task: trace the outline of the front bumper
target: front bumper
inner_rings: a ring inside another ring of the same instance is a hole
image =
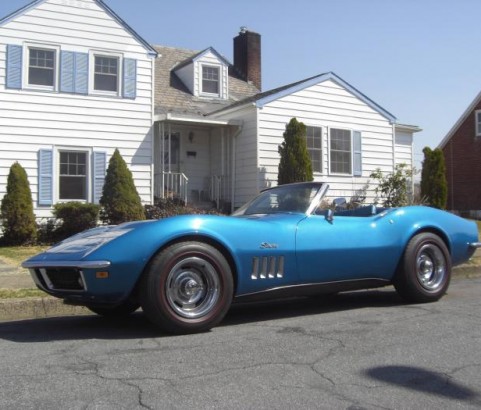
[[[474,243],[470,243],[469,245],[471,248],[478,249],[476,248],[481,248],[481,242],[472,242]]]
[[[111,266],[111,262],[102,260],[103,261],[25,261],[21,267],[28,268],[33,280],[38,288],[54,296],[64,298],[71,296],[83,298],[82,294],[90,300],[91,296],[86,296],[89,290],[88,285],[88,281],[85,273],[90,270],[107,269]]]

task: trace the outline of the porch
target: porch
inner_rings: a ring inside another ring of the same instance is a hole
[[[156,118],[154,137],[154,198],[168,198],[177,199],[200,208],[214,208],[226,211],[231,211],[233,202],[235,173],[235,139],[240,130],[240,126],[223,121],[208,121],[201,119],[194,121],[190,119],[176,118],[166,116],[162,118]]]

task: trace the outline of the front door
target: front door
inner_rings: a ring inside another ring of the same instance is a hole
[[[180,172],[180,132],[172,132],[170,133],[165,133],[163,140],[163,171],[166,172],[176,173]]]

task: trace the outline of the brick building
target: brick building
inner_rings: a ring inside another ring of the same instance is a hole
[[[463,114],[454,125],[446,136],[438,146],[443,150],[446,166],[446,175],[448,186],[448,197],[447,208],[473,217],[481,217],[481,93],[479,93]]]

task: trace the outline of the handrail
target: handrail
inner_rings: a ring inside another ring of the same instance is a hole
[[[178,198],[182,200],[187,205],[188,193],[188,177],[184,173],[166,172],[155,173],[155,179],[154,195],[161,198]]]

